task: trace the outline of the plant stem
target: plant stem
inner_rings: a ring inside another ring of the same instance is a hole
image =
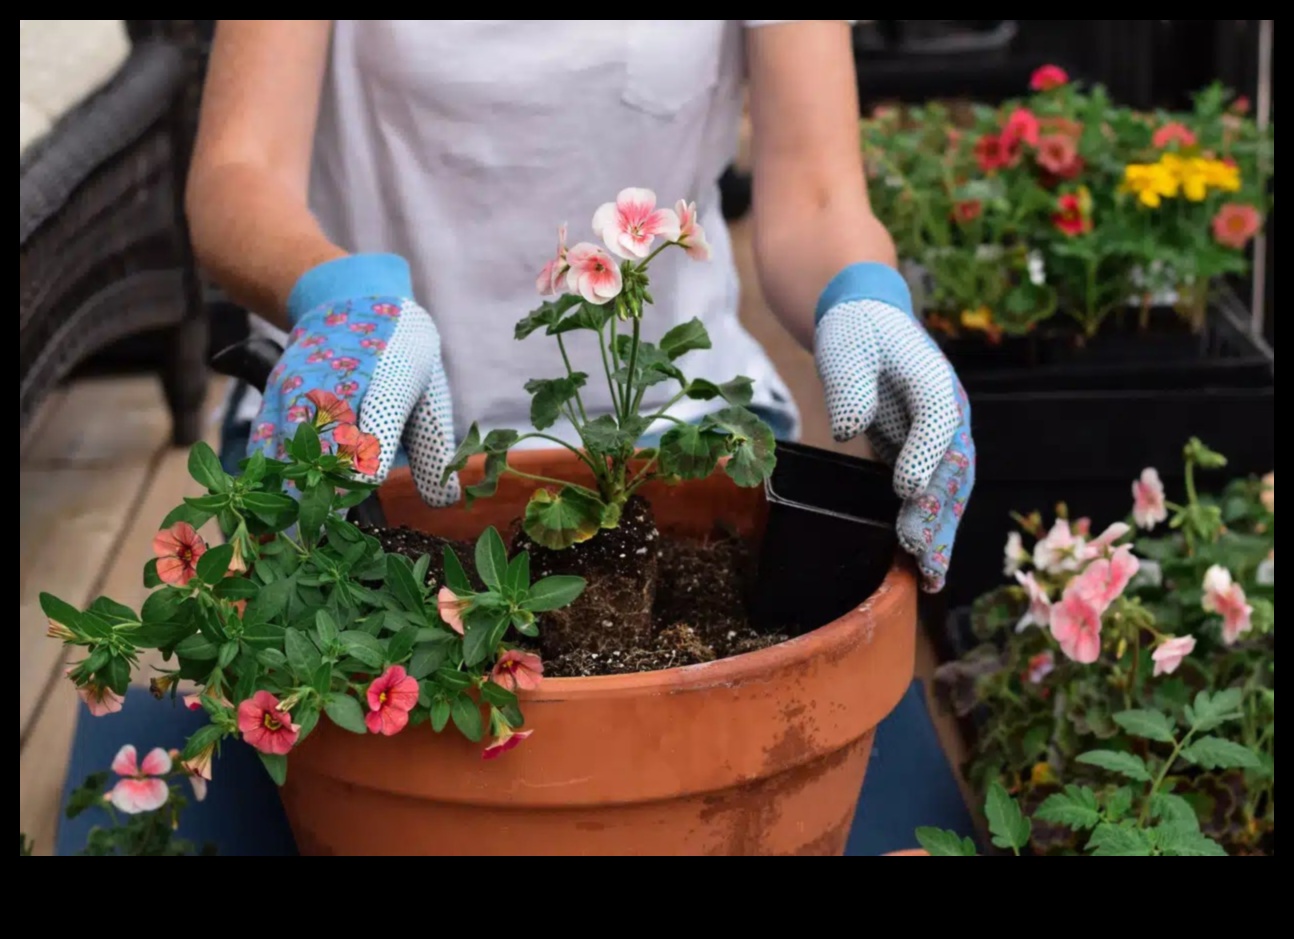
[[[517,477],[538,482],[565,487],[570,486],[574,488],[585,489],[568,481],[562,480],[540,475],[527,473],[508,466],[505,471]]]
[[[1194,478],[1194,460],[1188,459],[1185,466],[1185,485],[1187,496],[1188,516],[1186,523],[1181,526],[1186,540],[1189,556],[1194,556],[1194,534],[1190,523],[1198,506],[1198,498]]]
[[[676,418],[669,416],[666,412],[675,404],[684,397],[687,389],[683,389],[663,405],[660,410],[648,417],[648,427],[657,420],[662,419],[672,420],[676,423],[682,424],[687,423]]]
[[[569,375],[573,376],[574,372],[564,342],[563,336],[559,333],[556,337],[564,363]],[[589,420],[579,390],[576,389],[574,399],[578,407],[581,417],[586,424]]]
[[[1153,782],[1138,817],[1138,827],[1143,829],[1148,819],[1152,799],[1162,785],[1172,766],[1195,732],[1192,728],[1184,734],[1180,741],[1175,741],[1174,748],[1172,752],[1161,768]]]
[[[617,421],[622,422],[626,416],[627,396],[621,394],[622,390],[613,378],[613,372],[608,371],[608,380],[611,386],[612,395],[616,410]],[[620,361],[616,347],[618,335],[617,318],[613,315],[610,321],[610,341],[608,345],[610,350],[611,360],[614,371],[618,371],[620,367]]]
[[[626,379],[623,388],[626,406],[625,420],[633,416],[628,407],[629,402],[634,401],[633,392],[633,385],[640,342],[640,318],[634,317],[630,351],[630,355]]]
[[[598,332],[599,339],[598,343],[604,368],[604,373],[606,377],[617,417],[618,419],[621,412],[621,407],[618,395],[618,389],[612,377],[613,373],[607,354],[607,346],[601,328]],[[614,325],[612,331],[612,341],[614,344]]]
[[[528,438],[543,439],[557,444],[569,450],[582,460],[594,473],[596,478],[601,479],[605,468],[600,468],[585,452],[563,440],[554,436],[539,432],[532,432],[520,436],[515,443]],[[525,475],[508,465],[507,469],[517,475]]]

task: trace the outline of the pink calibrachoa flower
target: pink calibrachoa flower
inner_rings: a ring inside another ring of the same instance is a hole
[[[1062,179],[1070,179],[1078,175],[1083,167],[1083,162],[1078,153],[1078,143],[1073,137],[1063,134],[1048,134],[1039,139],[1037,147],[1036,161],[1044,169]]]
[[[402,666],[393,665],[369,685],[366,694],[369,711],[365,716],[365,724],[371,733],[392,736],[405,729],[408,723],[410,710],[417,705],[419,698],[419,685],[417,680],[408,674]]]
[[[1023,143],[1035,148],[1039,142],[1039,123],[1037,117],[1029,110],[1025,108],[1016,108],[1009,116],[1003,125],[1002,136],[1004,144],[1009,146],[1013,143]]]
[[[354,412],[349,403],[334,394],[322,389],[314,389],[306,394],[306,399],[316,407],[315,420],[316,426],[321,428],[333,423],[355,423],[356,417]]]
[[[566,241],[567,233],[567,227],[564,223],[558,230],[558,246],[556,256],[544,265],[536,281],[537,292],[542,296],[550,296],[559,294],[568,269]]]
[[[1163,125],[1156,130],[1152,138],[1152,144],[1155,148],[1163,149],[1175,143],[1183,147],[1188,147],[1196,145],[1197,141],[1196,135],[1181,122],[1170,122]]]
[[[460,636],[464,635],[464,626],[462,620],[462,614],[466,607],[467,601],[460,600],[451,588],[447,586],[440,588],[437,597],[437,606],[440,617],[451,629]]]
[[[1088,559],[1101,557],[1113,548],[1114,543],[1131,531],[1131,527],[1123,522],[1115,522],[1108,527],[1095,539],[1088,542],[1085,547],[1085,555]]]
[[[1054,655],[1049,649],[1030,657],[1025,675],[1026,681],[1032,684],[1040,684],[1045,677],[1053,671],[1055,664]]]
[[[159,532],[154,538],[152,547],[157,557],[156,574],[164,583],[181,587],[186,586],[196,574],[196,565],[208,548],[204,540],[187,522],[178,522],[170,528]]]
[[[1156,524],[1164,522],[1167,518],[1167,510],[1163,485],[1157,470],[1151,466],[1143,470],[1138,480],[1133,482],[1132,491],[1134,499],[1133,518],[1138,527],[1151,531]]]
[[[604,250],[588,242],[581,242],[570,249],[567,255],[569,266],[566,283],[569,292],[577,293],[590,303],[600,306],[615,298],[622,290],[623,282],[620,270],[613,258]]]
[[[1014,576],[1017,581],[1025,588],[1028,596],[1029,606],[1017,625],[1016,632],[1022,632],[1031,625],[1035,625],[1045,628],[1049,625],[1052,605],[1045,589],[1037,583],[1032,573],[1024,573],[1017,571]]]
[[[1098,660],[1100,652],[1101,615],[1091,601],[1082,591],[1075,589],[1076,578],[1065,590],[1060,600],[1051,608],[1050,631],[1067,657],[1082,664],[1091,664]]]
[[[77,685],[77,694],[84,701],[93,717],[101,717],[121,711],[124,705],[124,697],[116,693],[106,686],[90,682],[83,685]],[[65,675],[70,678],[71,669],[65,669]]]
[[[170,792],[167,782],[162,777],[169,773],[172,767],[171,757],[165,749],[154,748],[139,763],[136,748],[128,743],[120,749],[111,764],[112,771],[124,778],[119,780],[107,796],[112,805],[122,812],[133,815],[158,809],[167,802]]]
[[[1234,581],[1228,569],[1219,565],[1212,565],[1206,573],[1203,582],[1202,608],[1207,612],[1217,614],[1223,617],[1222,637],[1225,644],[1231,645],[1252,628],[1252,606],[1248,605],[1243,587]]]
[[[1068,83],[1069,77],[1066,71],[1062,68],[1051,63],[1040,67],[1033,72],[1030,81],[1030,88],[1035,91],[1051,91]]]
[[[1130,545],[1123,545],[1108,558],[1102,557],[1091,562],[1066,588],[1067,592],[1072,589],[1081,593],[1089,599],[1099,614],[1103,613],[1125,590],[1139,568],[1139,561],[1132,553]]]
[[[680,200],[676,204],[675,211],[679,221],[680,232],[678,242],[692,259],[699,261],[709,260],[711,256],[711,247],[706,239],[703,228],[698,224],[696,204]]]
[[[510,691],[523,690],[534,690],[538,688],[543,674],[543,666],[540,657],[535,654],[513,649],[504,652],[497,661],[491,673],[491,678],[493,682]]]
[[[188,777],[193,790],[196,801],[203,801],[206,797],[208,784],[212,778],[211,767],[215,744],[211,744],[198,753],[193,759],[181,762],[181,766]],[[171,754],[172,760],[179,760],[180,752],[172,750]]]
[[[641,188],[626,188],[619,193],[615,202],[603,203],[593,215],[592,226],[612,253],[629,260],[645,258],[650,254],[653,241],[658,236],[669,242],[678,241],[680,236],[680,219],[673,210],[656,208],[656,196],[653,191]]]
[[[499,731],[495,738],[482,752],[482,760],[488,760],[495,759],[523,742],[535,732],[533,730],[517,731],[505,725]]]
[[[1243,249],[1260,228],[1260,215],[1254,206],[1235,203],[1229,203],[1221,207],[1211,223],[1212,231],[1215,241],[1222,245],[1238,250]]]
[[[1153,676],[1172,674],[1186,657],[1194,651],[1196,644],[1195,638],[1191,636],[1179,637],[1170,636],[1157,646],[1152,653],[1152,659],[1154,663]]]
[[[380,465],[380,440],[375,436],[361,432],[356,425],[347,423],[338,426],[333,434],[337,447],[337,455],[348,459],[352,468],[361,475],[372,476],[378,472]]]
[[[300,727],[292,722],[290,714],[280,710],[280,703],[276,696],[262,689],[238,705],[237,714],[238,728],[247,743],[259,751],[270,754],[286,755],[296,742],[300,732]]]
[[[1057,519],[1046,536],[1035,544],[1033,559],[1034,566],[1046,573],[1054,573],[1077,570],[1082,564],[1084,541],[1074,535],[1067,519]]]

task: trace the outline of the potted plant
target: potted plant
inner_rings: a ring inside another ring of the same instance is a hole
[[[1036,514],[1018,519],[1022,530],[1008,538],[1005,561],[1012,582],[977,599],[968,622],[979,644],[937,672],[938,691],[969,722],[973,743],[966,775],[973,788],[983,793],[1000,780],[1032,810],[1066,786],[1092,784],[1093,750],[1144,757],[1150,749],[1144,738],[1170,743],[1165,726],[1190,727],[1199,694],[1234,694],[1237,719],[1209,732],[1226,742],[1206,745],[1216,759],[1178,762],[1165,779],[1199,812],[1203,831],[1234,855],[1274,852],[1274,478],[1233,480],[1216,499],[1200,493],[1197,472],[1224,466],[1224,458],[1194,439],[1185,447],[1185,497],[1179,505],[1168,501],[1157,471],[1147,468],[1132,485],[1135,500],[1131,517],[1096,534],[1086,519],[1071,519],[1063,506],[1050,527]],[[1069,829],[1035,825],[1032,846],[1039,853],[1065,852],[1077,847]]]
[[[581,402],[582,372],[531,382],[533,432],[470,430],[453,463],[467,495],[462,505],[431,510],[418,498],[408,472],[395,471],[378,492],[385,528],[359,527],[338,514],[369,499],[373,487],[352,477],[376,467],[376,441],[359,432],[351,408],[326,391],[311,391],[285,461],[253,456],[230,478],[203,444],[191,453],[190,472],[208,490],[165,518],[147,576],[158,589],[138,614],[104,599],[82,612],[44,595],[52,635],[89,653],[69,673],[94,712],[118,708],[138,648],[160,648],[178,664],[154,682],[159,694],[188,679],[201,689],[184,700],[212,715],[181,756],[206,775],[219,742],[237,735],[252,745],[277,781],[302,854],[842,854],[876,726],[905,692],[913,668],[916,593],[913,567],[890,551],[878,590],[855,596],[845,614],[807,629],[752,626],[745,606],[746,562],[769,512],[764,486],[775,466],[771,431],[750,411],[750,380],[719,382],[685,378],[675,360],[710,341],[695,320],[646,342],[641,320],[651,299],[646,265],[670,245],[698,253],[704,242],[690,205],[657,217],[661,244],[649,233],[620,265],[592,243],[562,248],[539,279],[542,293],[567,290],[520,321],[521,340],[542,328],[561,345],[572,330],[596,334],[616,413],[590,417]],[[660,413],[642,409],[642,388],[660,381],[676,381],[679,397],[722,398],[726,405],[696,426],[675,423],[651,449],[636,444]],[[584,446],[509,452],[525,435],[542,435],[558,413],[571,417]],[[208,548],[194,530],[217,516],[229,543]]]
[[[1134,461],[1168,465],[1181,438],[1198,432],[1225,449],[1240,472],[1259,472],[1275,460],[1270,435],[1251,432],[1273,422],[1274,370],[1271,349],[1256,336],[1226,280],[1249,270],[1247,250],[1271,208],[1274,138],[1248,116],[1248,104],[1217,85],[1198,94],[1190,113],[1141,113],[1114,103],[1102,88],[1084,89],[1052,65],[1034,73],[1032,94],[996,108],[930,105],[901,112],[888,109],[863,122],[862,136],[875,211],[893,232],[927,324],[957,369],[974,405],[978,458],[976,496],[959,528],[967,542],[998,541],[1005,536],[1009,510],[1022,498],[1039,501],[1064,484],[1077,511],[1097,517],[1115,515]],[[948,602],[965,605],[995,582],[994,562],[986,552],[963,559],[949,581]],[[1118,431],[1134,414],[1139,430],[1127,436]],[[1030,427],[1030,446],[1019,446],[1020,427]]]

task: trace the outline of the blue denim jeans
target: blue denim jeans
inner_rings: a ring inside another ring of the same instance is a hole
[[[248,387],[245,383],[239,383],[233,392],[222,427],[220,458],[225,471],[232,475],[238,473],[238,463],[247,456],[247,449],[251,431],[251,422],[236,418],[239,406]],[[791,421],[785,412],[757,406],[750,408],[773,429],[774,437],[780,441],[787,440],[792,429]],[[659,441],[660,434],[648,434],[640,440],[639,445],[643,447],[655,446]],[[406,455],[401,447],[393,462],[394,468],[407,465]]]

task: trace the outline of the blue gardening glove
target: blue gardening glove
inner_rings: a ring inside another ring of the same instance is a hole
[[[894,490],[904,502],[897,522],[897,536],[904,549],[917,558],[925,592],[938,592],[944,585],[956,531],[975,480],[975,449],[970,430],[971,410],[964,390],[952,367],[914,315],[908,285],[894,269],[879,263],[859,263],[846,268],[825,288],[816,308],[815,352],[835,439],[842,442],[864,432],[880,458],[894,466]]]
[[[459,486],[456,474],[442,487],[441,475],[454,454],[452,403],[441,357],[440,336],[429,314],[413,300],[409,265],[396,255],[353,255],[319,265],[302,276],[288,299],[288,316],[293,325],[284,354],[271,373],[249,444],[249,453],[259,450],[269,457],[282,457],[298,423],[312,418],[315,409],[305,396],[316,388],[337,395],[357,413],[359,430],[377,437],[381,447],[376,469],[363,477],[380,483],[387,476],[402,440],[418,491],[426,503],[439,507],[459,501]],[[331,431],[323,435],[326,446],[335,447]]]

